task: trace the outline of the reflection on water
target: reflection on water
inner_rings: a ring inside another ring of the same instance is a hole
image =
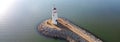
[[[45,1],[41,0],[17,0],[19,1],[15,1],[14,4],[9,7],[8,10],[6,10],[4,14],[2,13],[0,13],[0,42],[19,42],[17,41],[22,42],[41,42],[39,41],[44,42],[42,41],[47,42],[65,42],[65,41],[53,39],[47,38],[39,35],[39,34],[36,29],[38,24],[46,19],[51,17],[51,12],[52,4],[55,3],[57,8],[58,8],[59,17],[64,17],[70,20],[74,23],[85,28],[86,29],[92,32],[96,35],[101,38],[106,42],[119,42],[118,38],[120,34],[119,32],[120,26],[119,28],[120,22],[119,23],[120,19],[120,7],[119,9],[120,5],[119,6],[120,2],[120,1],[116,0],[112,1],[114,0],[108,0],[110,1],[104,0],[75,0],[77,1],[73,0],[55,0],[57,1],[49,0],[43,0]],[[0,5],[1,7],[1,3]]]

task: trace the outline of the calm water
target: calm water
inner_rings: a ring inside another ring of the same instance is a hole
[[[74,23],[90,31],[102,39],[106,42],[120,42],[120,12],[120,1],[118,0],[53,0],[55,1],[51,0],[17,0],[8,8],[6,9],[8,10],[4,12],[6,13],[0,13],[0,42],[65,42],[64,40],[52,39],[44,37],[39,34],[36,29],[38,24],[46,19],[51,18],[51,10],[53,3],[55,3],[57,8],[58,8],[58,13],[59,17],[64,17],[70,20]],[[5,6],[2,4],[0,4],[1,5],[0,7]]]

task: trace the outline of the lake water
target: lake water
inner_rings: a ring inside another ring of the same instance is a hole
[[[64,17],[72,21],[73,23],[85,28],[86,29],[88,30],[102,39],[106,42],[120,42],[120,11],[120,1],[118,0],[17,0],[11,5],[10,5],[5,12],[6,13],[0,13],[0,42],[66,42],[63,40],[47,38],[43,36],[40,35],[37,31],[37,27],[39,23],[49,18],[51,18],[51,11],[54,3],[57,8],[59,17]],[[4,4],[0,4],[1,5],[0,7],[4,6]]]

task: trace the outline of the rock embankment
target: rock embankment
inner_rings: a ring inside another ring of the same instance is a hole
[[[61,38],[66,40],[70,42],[102,42],[102,41],[94,36],[90,33],[78,27],[71,23],[67,20],[62,18],[60,18],[58,19],[58,23],[59,24],[55,25],[51,23],[51,19],[49,19],[41,23],[38,27],[38,31],[45,36],[50,37],[57,38]],[[82,37],[85,36],[87,37]],[[64,22],[65,22],[65,23],[64,24]],[[76,29],[77,29],[77,30],[76,31]],[[74,32],[74,30],[75,30],[75,31]],[[89,38],[89,39],[88,40],[88,38]]]

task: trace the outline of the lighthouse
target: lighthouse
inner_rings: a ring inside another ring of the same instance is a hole
[[[57,21],[58,17],[57,14],[57,10],[54,6],[52,9],[52,23],[56,25],[57,25]]]

